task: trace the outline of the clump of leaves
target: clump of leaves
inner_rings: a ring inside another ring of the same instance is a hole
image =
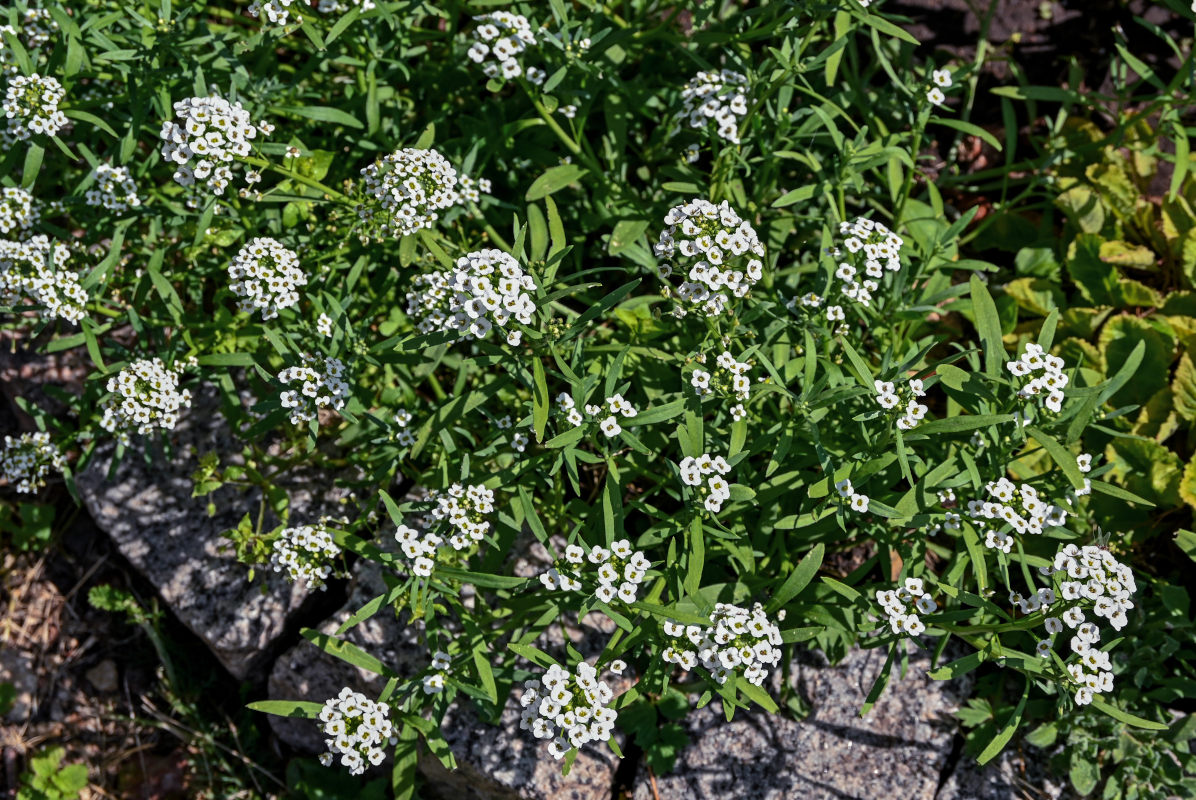
[[[61,747],[55,747],[30,758],[29,768],[21,777],[21,784],[17,794],[17,800],[76,800],[88,783],[88,768],[83,764],[63,764],[65,750]]]

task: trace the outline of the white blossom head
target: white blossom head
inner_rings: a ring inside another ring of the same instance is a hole
[[[686,670],[692,670],[699,666],[706,670],[714,681],[720,684],[726,683],[732,673],[738,673],[752,685],[761,686],[780,661],[782,638],[778,627],[768,616],[759,602],[750,609],[719,602],[711,613],[709,626],[693,625],[683,626],[667,620],[663,628],[665,635],[675,639],[662,652],[661,658]]]
[[[181,372],[166,367],[159,357],[133,362],[108,380],[106,389],[111,393],[101,404],[103,414],[100,423],[102,428],[117,435],[120,441],[127,443],[132,433],[147,434],[156,429],[171,430],[175,427],[181,410],[191,405],[191,395],[189,390],[178,388]]]
[[[40,214],[31,194],[19,187],[5,187],[0,190],[0,235],[22,240],[40,220]]]
[[[512,324],[531,325],[537,308],[533,295],[538,288],[531,275],[525,272],[514,257],[498,249],[487,249],[467,254],[457,260],[454,269],[417,275],[412,290],[407,293],[407,315],[413,319],[419,332],[453,331],[465,338],[485,339],[494,329],[505,333],[510,344],[519,344],[518,337],[512,342],[512,335],[519,332]]]
[[[162,142],[161,155],[163,160],[176,166],[175,181],[185,187],[204,185],[214,195],[223,195],[234,177],[233,168],[239,160],[251,154],[254,140],[271,132],[274,128],[266,123],[254,123],[249,113],[239,101],[231,103],[220,96],[186,98],[173,104],[175,119],[164,121],[160,134]]]
[[[319,407],[338,411],[344,407],[351,393],[349,385],[344,379],[346,368],[341,360],[334,357],[302,354],[302,365],[285,368],[277,375],[284,388],[280,395],[282,407],[289,410],[292,424],[301,425],[317,419]]]
[[[475,26],[472,32],[473,41],[466,54],[471,61],[480,65],[484,74],[490,79],[514,79],[524,74],[521,58],[527,49],[536,45],[536,37],[527,18],[504,10],[473,17]],[[528,69],[528,78],[536,83],[534,74]]]
[[[397,744],[397,736],[389,716],[389,705],[373,701],[367,697],[346,687],[337,696],[326,701],[318,714],[321,731],[325,736],[326,751],[319,758],[322,765],[331,766],[339,761],[339,765],[348,768],[352,775],[362,775],[369,766],[381,764],[385,758],[385,746]]]
[[[44,310],[46,316],[76,323],[83,319],[88,295],[81,285],[79,275],[67,267],[71,254],[67,247],[41,234],[23,242],[0,240],[0,305],[14,307],[24,304],[30,304]]]
[[[290,19],[289,7],[294,0],[254,0],[247,9],[248,14],[257,17],[264,17],[271,23],[275,25],[286,25]]]
[[[297,254],[272,238],[259,237],[253,239],[241,248],[228,267],[231,291],[239,297],[239,310],[252,314],[260,310],[263,321],[277,317],[279,310],[294,306],[299,302],[298,288],[307,284],[307,277],[301,269]]]
[[[65,97],[65,91],[59,82],[52,77],[33,74],[29,76],[13,75],[9,77],[3,108],[7,121],[7,134],[19,141],[27,140],[34,135],[54,136],[68,124],[68,119],[58,106]]]
[[[90,206],[97,206],[121,214],[142,204],[137,192],[137,185],[130,175],[128,168],[123,166],[116,167],[101,163],[96,166],[92,173],[92,186],[85,192],[85,202]]]
[[[679,116],[680,121],[692,129],[703,130],[710,126],[715,126],[717,137],[731,144],[740,144],[739,128],[742,120],[746,117],[750,100],[749,80],[743,74],[727,69],[700,71],[681,89],[682,109]]]
[[[751,288],[763,275],[764,248],[750,222],[741,218],[725,201],[718,205],[702,199],[694,200],[672,208],[665,216],[665,227],[654,246],[655,255],[666,263],[660,268],[661,277],[667,278],[676,271],[681,280],[680,286],[666,290],[676,297],[680,316],[692,309],[707,317],[718,317],[737,299],[747,296]]]
[[[573,673],[557,665],[550,666],[540,679],[526,680],[520,702],[523,710],[519,729],[530,731],[536,739],[548,741],[548,753],[558,760],[562,758],[571,750],[582,747],[587,743],[609,741],[618,713],[608,707],[615,695],[607,683],[599,679],[597,669],[585,662],[580,662]]]
[[[52,472],[62,472],[66,467],[66,458],[51,440],[49,433],[45,432],[23,433],[19,437],[4,436],[4,450],[0,454],[0,476],[19,493],[33,493],[46,484],[46,479]]]
[[[402,148],[377,160],[361,170],[366,199],[358,208],[358,214],[364,220],[373,222],[386,235],[401,237],[432,226],[443,212],[463,202],[458,172],[443,155],[433,149]]]
[[[285,572],[290,581],[304,581],[311,589],[326,590],[326,580],[334,574],[335,566],[333,562],[341,553],[341,549],[335,542],[333,535],[324,524],[319,524],[284,528],[273,543],[270,562],[275,572]]]

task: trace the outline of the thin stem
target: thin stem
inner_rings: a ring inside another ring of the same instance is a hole
[[[285,176],[297,182],[319,191],[338,201],[347,202],[348,198],[344,194],[325,185],[315,180],[302,175],[295,171],[286,169],[264,159],[252,156],[247,156],[242,159],[247,163],[273,171]]]

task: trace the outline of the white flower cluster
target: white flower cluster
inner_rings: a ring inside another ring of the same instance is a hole
[[[435,504],[417,523],[417,527],[426,531],[422,535],[415,529],[404,524],[398,526],[395,536],[402,552],[412,563],[412,573],[418,576],[429,577],[434,569],[437,551],[443,547],[446,540],[436,532],[438,525],[447,522],[452,531],[447,540],[453,550],[462,551],[482,541],[491,526],[487,516],[494,512],[494,492],[481,484],[466,486],[455,482],[446,490],[435,490],[429,499]]]
[[[36,50],[49,43],[58,34],[59,26],[48,9],[29,6],[24,12],[17,28],[11,25],[0,25],[0,56],[4,59],[0,71],[10,74],[20,74],[16,59],[7,51],[7,45],[3,40],[2,34],[7,33],[22,39],[27,50]]]
[[[1070,378],[1063,372],[1065,365],[1063,359],[1045,352],[1041,346],[1035,343],[1027,343],[1025,351],[1020,358],[1006,363],[1007,370],[1018,382],[1018,397],[1024,399],[1040,397],[1044,406],[1051,411],[1057,413],[1061,411],[1064,394],[1063,390],[1068,384]]]
[[[45,478],[53,471],[61,472],[67,466],[65,457],[51,440],[48,432],[23,433],[20,437],[5,436],[5,449],[0,455],[0,474],[9,486],[15,486],[18,493],[33,493],[46,484]]]
[[[1091,471],[1093,455],[1086,453],[1082,453],[1077,457],[1076,462],[1078,471],[1085,474]],[[1069,490],[1069,497],[1075,498],[1090,495],[1092,491],[1092,480],[1086,477],[1083,480],[1083,487],[1078,489]]]
[[[8,121],[7,133],[19,141],[26,141],[34,134],[54,135],[68,124],[67,116],[59,109],[59,103],[65,98],[65,91],[56,78],[35,74],[29,76],[15,75],[10,77],[2,108]]]
[[[333,574],[334,566],[332,562],[341,554],[341,549],[335,542],[332,534],[322,523],[314,526],[308,525],[284,528],[273,544],[270,561],[275,572],[285,571],[291,581],[305,581],[310,588],[325,590],[328,577]]]
[[[22,238],[39,220],[40,216],[35,207],[32,195],[24,190],[16,187],[4,187],[0,192],[0,233],[6,236],[13,233]]]
[[[135,181],[131,177],[127,167],[114,167],[108,164],[98,164],[92,174],[93,186],[85,192],[85,202],[91,206],[101,206],[106,209],[120,213],[141,205]]]
[[[272,238],[258,236],[242,247],[228,267],[231,291],[240,297],[239,310],[250,314],[260,310],[263,320],[275,318],[280,310],[299,304],[299,294],[296,289],[307,284],[307,277],[300,268],[297,254]]]
[[[322,732],[328,737],[325,741],[327,751],[319,756],[320,764],[330,767],[339,755],[341,765],[350,769],[351,775],[362,775],[369,765],[380,765],[385,758],[384,746],[397,744],[397,737],[389,717],[389,707],[384,703],[372,701],[364,695],[345,687],[339,695],[326,701],[319,714]]]
[[[485,338],[495,326],[505,328],[512,319],[524,325],[530,325],[537,307],[531,293],[537,289],[534,279],[524,271],[514,257],[500,250],[491,248],[469,253],[456,260],[454,270],[433,272],[416,276],[412,291],[407,293],[407,315],[417,320],[416,327],[423,334],[439,331],[457,331],[464,337]],[[521,342],[522,331],[509,330],[506,337],[509,344],[516,346]]]
[[[862,217],[852,222],[840,222],[840,234],[845,237],[843,244],[849,254],[845,260],[839,263],[834,273],[835,282],[826,298],[811,292],[801,299],[801,305],[810,308],[820,308],[826,303],[825,317],[829,323],[843,323],[845,319],[844,305],[850,301],[869,308],[886,271],[897,272],[902,268],[899,256],[904,240],[882,224]],[[846,333],[846,326],[841,324],[836,328],[836,333]],[[843,252],[837,248],[830,251],[833,256],[842,256]],[[796,298],[789,307],[796,308]],[[859,281],[861,270],[865,276]]]
[[[44,235],[38,235],[25,242],[0,240],[0,305],[12,307],[20,305],[25,298],[32,304],[43,307],[50,317],[77,323],[85,316],[85,305],[89,297],[80,284],[78,274],[66,268],[70,253],[66,246],[52,241]]]
[[[612,438],[622,432],[619,418],[634,418],[638,413],[637,409],[618,393],[606,398],[602,404],[585,404],[583,413],[577,408],[574,400],[569,394],[562,392],[557,397],[557,402],[565,414],[567,421],[576,428],[600,418],[599,427],[607,438]]]
[[[978,522],[978,527],[985,533],[985,546],[1010,554],[1014,540],[1012,534],[1004,528],[1005,524],[1016,533],[1041,534],[1047,527],[1059,527],[1065,524],[1068,512],[1065,508],[1050,503],[1040,497],[1037,489],[1027,484],[1015,484],[1006,477],[986,484],[985,489],[991,500],[987,501],[972,499],[967,504],[968,515]],[[995,523],[996,527],[989,527],[990,523]]]
[[[1069,607],[1060,615],[1047,617],[1043,624],[1049,636],[1060,633],[1065,626],[1075,632],[1069,646],[1079,660],[1066,665],[1069,675],[1078,686],[1073,700],[1079,705],[1090,704],[1093,694],[1110,691],[1114,682],[1108,651],[1100,649],[1100,628],[1087,620],[1082,606],[1087,606],[1096,617],[1105,619],[1115,630],[1120,631],[1128,624],[1127,612],[1135,607],[1131,598],[1137,588],[1131,569],[1116,560],[1107,549],[1092,545],[1081,547],[1069,543],[1057,553],[1052,565],[1041,569],[1044,574],[1066,576],[1059,584],[1059,594]],[[1038,654],[1045,657],[1051,652],[1052,640],[1044,639],[1038,644]],[[1050,591],[1049,600],[1054,601],[1054,593]]]
[[[549,590],[583,591],[580,569],[588,559],[590,564],[597,566],[597,586],[593,596],[605,603],[611,603],[616,598],[627,604],[635,603],[639,586],[643,581],[651,564],[641,551],[634,551],[628,539],[612,542],[610,549],[595,547],[586,555],[581,547],[575,544],[567,545],[564,554],[564,563],[559,563],[538,577],[540,581]]]
[[[171,430],[175,427],[181,409],[191,405],[191,395],[188,389],[178,390],[181,372],[167,368],[159,357],[133,362],[107,381],[106,389],[113,394],[103,400],[100,424],[103,429],[116,434],[122,443],[128,443],[131,432],[146,435],[156,428]]]
[[[742,403],[748,400],[752,383],[747,373],[752,369],[750,363],[737,361],[729,351],[724,350],[716,359],[715,370],[709,371],[696,367],[690,375],[690,384],[699,396],[705,397],[717,394],[725,399],[738,401],[730,410],[733,420],[738,421],[746,417],[746,411]],[[696,360],[701,364],[706,364],[706,354],[700,354]]]
[[[451,658],[447,652],[437,650],[433,654],[431,661],[431,671],[424,676],[422,682],[422,690],[427,695],[436,694],[442,692],[445,686],[448,671],[451,665]]]
[[[525,690],[520,699],[523,710],[520,725],[521,730],[530,730],[537,739],[550,739],[548,752],[558,761],[573,748],[579,748],[589,741],[609,741],[618,714],[607,707],[613,698],[613,692],[606,682],[599,680],[597,670],[586,662],[580,662],[574,674],[557,665],[551,666],[540,680],[531,679],[524,683]]]
[[[931,535],[947,532],[959,531],[962,527],[962,517],[958,512],[951,510],[945,510],[943,522],[935,524],[931,531]],[[946,509],[955,509],[957,505],[957,499],[953,489],[947,488],[936,493],[938,502]]]
[[[851,509],[857,512],[863,513],[868,511],[870,499],[868,496],[856,491],[850,479],[845,478],[835,482],[835,487],[840,497],[847,500]]]
[[[749,683],[760,687],[767,678],[771,667],[775,667],[781,658],[781,634],[777,625],[769,620],[762,606],[757,602],[751,610],[730,604],[718,603],[710,616],[710,626],[683,625],[671,620],[665,622],[663,628],[666,635],[683,641],[667,646],[660,655],[663,661],[675,664],[688,671],[699,665],[709,672],[716,683],[725,684],[732,671],[738,670]]]
[[[951,73],[948,69],[937,69],[932,71],[931,79],[932,85],[927,92],[927,99],[933,106],[940,106],[945,102],[946,98],[943,90],[951,88],[953,84]]]
[[[461,189],[473,192],[474,182],[466,177],[459,177],[457,171],[443,155],[432,149],[401,148],[361,169],[365,189],[374,202],[358,206],[358,216],[364,220],[373,220],[382,211],[381,229],[390,236],[401,237],[432,226],[439,217],[439,212],[470,199]],[[482,191],[489,191],[489,181],[479,180],[475,185]]]
[[[317,333],[322,336],[331,338],[333,334],[333,320],[325,313],[321,313],[318,317],[315,326]]]
[[[342,12],[346,13],[350,8],[355,7],[359,8],[363,13],[376,9],[376,4],[371,0],[348,0],[347,5],[339,0],[319,0],[317,10],[321,13],[325,14]]]
[[[488,78],[517,78],[524,72],[518,58],[525,49],[536,44],[536,38],[526,17],[505,11],[497,11],[492,13],[474,17],[474,21],[478,23],[473,32],[474,42],[467,51],[467,56],[476,63],[483,65],[483,72]]]
[[[703,314],[711,317],[721,315],[733,298],[745,297],[752,286],[762,277],[764,248],[751,224],[739,216],[725,201],[717,205],[703,199],[696,199],[669,210],[664,219],[666,226],[654,246],[655,255],[670,261],[659,269],[662,278],[668,278],[674,269],[683,270],[685,278],[675,292],[682,303],[700,309]],[[676,314],[683,316],[686,310],[678,308]]]
[[[927,406],[916,400],[926,394],[921,379],[910,379],[905,387],[898,389],[893,382],[875,380],[874,384],[877,404],[887,411],[892,411],[904,402],[906,408],[897,421],[897,427],[901,430],[913,430],[925,416],[928,410]]]
[[[415,432],[408,427],[414,416],[405,409],[401,408],[395,412],[393,417],[394,423],[398,426],[398,430],[395,434],[395,438],[399,445],[403,447],[411,447],[415,445],[416,441]]]
[[[198,181],[206,181],[213,194],[222,195],[233,179],[232,167],[238,158],[248,156],[251,151],[251,143],[259,134],[268,135],[274,128],[267,123],[254,123],[239,101],[232,103],[218,96],[188,98],[177,102],[173,106],[177,121],[166,120],[159,134],[163,142],[160,154],[164,160],[178,165],[173,177],[176,182],[185,187],[190,187]],[[251,173],[246,177],[249,183],[256,173]]]
[[[876,601],[886,613],[891,630],[898,634],[918,635],[925,631],[925,626],[918,614],[933,614],[938,608],[937,602],[925,591],[922,578],[906,578],[904,584],[895,590],[881,590],[876,592]]]
[[[685,457],[679,465],[682,480],[686,485],[697,488],[702,504],[706,511],[713,513],[719,512],[724,502],[730,498],[730,485],[724,476],[730,472],[730,464],[721,456],[712,456],[707,453],[696,458],[692,457]]]
[[[289,7],[294,0],[258,0],[254,0],[246,10],[251,16],[260,17],[264,13],[269,22],[278,25],[285,25],[289,20]]]
[[[904,240],[881,223],[860,217],[853,222],[840,222],[840,234],[844,236],[843,246],[853,255],[862,252],[865,261],[864,270],[869,277],[880,279],[885,271],[896,272],[901,270],[900,253]]]
[[[345,371],[345,364],[339,358],[324,356],[319,357],[302,354],[303,365],[284,368],[277,377],[283,385],[301,384],[298,389],[285,389],[280,396],[282,407],[290,410],[291,424],[300,425],[316,419],[318,407],[328,407],[334,410],[342,409],[350,395],[350,387],[342,377]]]
[[[717,71],[700,71],[683,87],[681,95],[683,106],[681,115],[690,128],[702,130],[713,120],[717,126],[717,136],[731,144],[740,144],[739,126],[748,109],[748,78],[742,74],[728,69]]]

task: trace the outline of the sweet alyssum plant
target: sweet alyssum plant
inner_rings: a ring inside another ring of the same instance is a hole
[[[92,369],[68,419],[25,404],[43,433],[8,441],[1,463],[9,483],[31,492],[56,470],[69,477],[102,453],[169,439],[203,392],[214,394],[245,449],[234,458],[204,457],[197,493],[228,484],[262,488],[264,513],[229,534],[244,559],[320,588],[354,559],[378,562],[389,588],[351,618],[396,613],[419,628],[430,666],[405,676],[339,636],[318,637],[329,654],[386,677],[380,695],[256,702],[256,709],[316,719],[328,741],[324,762],[359,773],[395,754],[395,786],[409,792],[419,742],[452,766],[439,726],[451,702],[479,704],[487,718],[520,703],[521,729],[567,768],[583,749],[618,745],[619,715],[680,692],[690,703],[776,712],[792,648],[815,645],[838,657],[853,643],[887,649],[889,661],[867,704],[880,695],[894,662],[926,647],[943,679],[991,664],[1017,686],[983,761],[1010,741],[1032,696],[1069,715],[1081,705],[1148,729],[1165,727],[1117,704],[1118,642],[1107,637],[1134,624],[1136,575],[1113,537],[1094,539],[1090,492],[1138,503],[1085,454],[1085,439],[1142,359],[1138,349],[1109,380],[1053,354],[1056,312],[1038,330],[1006,339],[979,261],[959,261],[958,238],[973,216],[956,214],[918,170],[925,139],[979,130],[953,115],[950,96],[971,67],[914,64],[909,34],[855,1],[748,8],[627,6],[515,4],[510,11],[451,13],[397,3],[254,3],[247,17],[221,4],[91,2],[6,10],[7,152],[0,273],[10,328],[50,351],[78,351]],[[297,464],[320,467],[355,493],[341,520],[298,518],[278,478]],[[552,635],[585,617],[609,633],[586,652]],[[823,562],[828,552],[858,548],[864,561],[847,573]],[[969,654],[938,665],[953,640]]]

